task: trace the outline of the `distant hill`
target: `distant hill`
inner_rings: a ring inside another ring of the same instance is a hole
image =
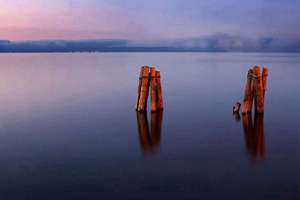
[[[278,38],[267,37],[255,39],[224,34],[218,34],[204,37],[172,40],[154,41],[149,42],[149,41],[115,40],[110,40],[106,39],[102,40],[52,40],[30,41],[16,41],[0,40],[0,52],[300,52],[300,39]]]

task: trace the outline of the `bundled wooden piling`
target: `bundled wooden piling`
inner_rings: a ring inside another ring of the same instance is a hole
[[[253,105],[253,99],[254,101],[254,105],[255,113],[260,114],[264,113],[264,109],[265,95],[267,83],[268,69],[264,67],[261,74],[261,68],[258,66],[254,66],[253,69],[249,69],[247,76],[247,80],[245,88],[244,101],[243,110],[243,114],[251,113]]]
[[[150,70],[150,75],[151,79],[150,83],[151,87],[151,110],[152,112],[156,112],[157,110],[158,99],[157,84],[156,72],[155,67],[151,67]]]
[[[261,73],[261,70],[259,66],[255,66],[253,70],[254,72],[255,77],[254,84],[255,106],[255,111],[257,114],[261,114],[264,113],[264,92],[263,81]]]
[[[251,69],[249,69],[247,76],[247,80],[245,88],[244,101],[243,110],[243,114],[250,113],[251,113],[253,102],[253,93],[254,89],[253,76],[253,70]]]
[[[164,107],[163,102],[162,89],[160,77],[160,72],[156,71],[155,67],[148,68],[150,67],[147,66],[142,66],[140,74],[140,78],[138,88],[138,95],[136,103],[136,110],[140,112],[145,111],[146,111],[148,98],[149,88],[151,85],[151,91],[150,89],[151,95],[151,110],[152,112],[156,112],[160,110],[163,110]]]
[[[145,111],[147,108],[147,102],[149,90],[150,71],[150,68],[147,66],[143,66],[141,70],[142,70],[140,78],[141,80],[141,87],[140,85],[139,89],[137,104],[137,111]]]
[[[164,108],[163,95],[161,83],[160,75],[160,71],[156,71],[156,75],[157,91],[157,109],[159,110],[163,110]]]

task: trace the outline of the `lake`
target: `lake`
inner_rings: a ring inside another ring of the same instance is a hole
[[[300,199],[300,177],[298,173],[300,166],[300,124],[298,112],[300,113],[300,54],[276,53],[76,53],[72,54],[0,54],[0,199],[241,199],[245,200],[272,199]],[[243,102],[244,88],[248,69],[256,64],[269,67],[268,84],[264,117],[255,117],[233,116],[232,107],[236,101]],[[137,94],[139,71],[142,65],[155,65],[160,70],[164,96],[165,108],[162,113],[142,115],[136,113],[134,108]]]

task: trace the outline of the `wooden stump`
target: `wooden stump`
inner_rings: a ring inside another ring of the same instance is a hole
[[[156,112],[157,110],[158,99],[157,84],[156,72],[155,67],[151,67],[150,72],[151,82],[150,80],[151,90],[151,112]]]
[[[240,111],[241,103],[240,102],[236,102],[234,106],[233,107],[233,113],[239,113]]]
[[[254,81],[253,78],[253,70],[251,69],[249,69],[247,76],[246,87],[245,85],[244,102],[243,109],[242,114],[251,113],[253,102]]]
[[[149,90],[150,72],[150,68],[148,66],[144,66],[143,68],[142,66],[142,76],[140,77],[141,79],[141,84],[139,98],[137,104],[137,111],[139,111],[139,112],[147,110],[147,103]]]
[[[261,70],[259,66],[255,66],[253,70],[254,72],[255,77],[254,84],[255,107],[255,113],[259,114],[263,114],[264,112],[264,92],[263,81],[261,73]]]
[[[157,91],[157,109],[159,110],[163,110],[164,108],[163,98],[162,85],[161,87],[160,71],[156,71],[156,75]]]

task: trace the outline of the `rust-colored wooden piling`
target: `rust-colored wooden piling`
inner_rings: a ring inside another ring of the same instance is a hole
[[[141,87],[142,83],[142,79],[144,67],[145,66],[141,67],[140,72],[139,81],[137,93],[137,99],[135,109],[138,110],[139,101],[140,97]]]
[[[151,67],[150,70],[150,75],[151,81],[150,79],[151,91],[151,112],[156,112],[157,110],[158,99],[157,84],[156,72],[155,67]]]
[[[157,91],[157,109],[159,110],[163,110],[164,108],[163,95],[161,83],[160,75],[160,71],[156,71],[156,75]]]
[[[264,67],[262,71],[262,75],[263,87],[263,96],[265,99],[265,93],[267,89],[267,80],[268,72],[268,68]]]
[[[253,69],[255,77],[254,83],[254,87],[255,105],[255,113],[259,114],[263,114],[264,112],[264,92],[263,81],[261,73],[261,68],[259,66],[255,66]]]
[[[140,77],[141,79],[141,84],[139,97],[137,105],[137,111],[142,112],[140,111],[145,111],[147,108],[147,103],[149,90],[150,72],[150,68],[148,66],[144,66],[142,69],[142,76]]]
[[[253,81],[253,70],[251,69],[249,69],[247,76],[246,87],[245,85],[244,100],[243,110],[242,112],[243,114],[250,113],[251,113],[253,102],[253,92],[254,88]]]

